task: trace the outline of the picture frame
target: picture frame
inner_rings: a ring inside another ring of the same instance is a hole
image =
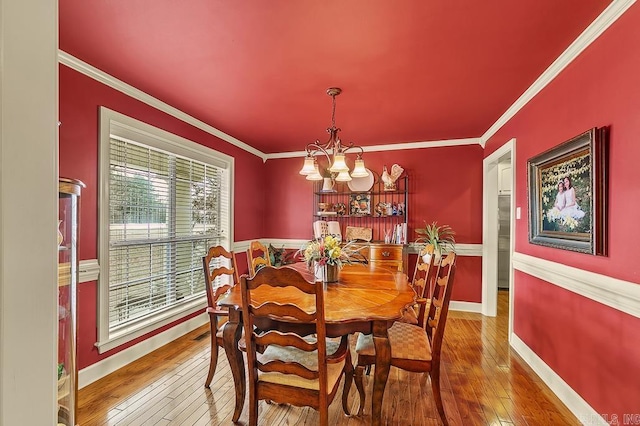
[[[529,159],[527,163],[528,179],[529,221],[529,243],[595,255],[607,255],[607,128],[593,128],[555,147]]]
[[[371,210],[370,199],[371,199],[370,194],[366,193],[351,193],[350,196],[350,203],[349,207],[350,215],[355,216],[367,216],[371,214]]]

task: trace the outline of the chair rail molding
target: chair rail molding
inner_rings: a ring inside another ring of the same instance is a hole
[[[79,283],[89,282],[98,280],[100,271],[99,263],[97,259],[88,259],[86,260],[81,260],[79,263]]]
[[[276,247],[282,247],[286,249],[299,249],[305,246],[305,244],[310,240],[302,239],[284,239],[260,238],[259,240],[264,244],[268,246],[270,244]],[[460,256],[482,256],[483,252],[482,244],[470,244],[458,243],[455,245],[456,249],[456,253]],[[239,252],[246,251],[249,247],[251,240],[245,241],[238,241],[233,244],[234,251]],[[420,245],[415,243],[409,243],[409,254],[418,254],[420,249]]]
[[[633,316],[640,318],[640,284],[617,279],[612,277],[584,270],[517,252],[515,252],[512,259],[513,265],[515,269],[595,301]]]
[[[483,244],[477,244],[455,243],[455,251],[458,256],[474,256],[481,257],[483,254]],[[422,245],[410,242],[409,247],[409,254],[418,254]]]

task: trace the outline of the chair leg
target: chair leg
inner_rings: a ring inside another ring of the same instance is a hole
[[[350,354],[348,350],[345,361],[346,365],[345,378],[342,397],[342,405],[344,413],[348,416],[350,415],[348,404],[348,399],[349,393],[351,386],[353,380],[354,370]]]
[[[210,351],[211,353],[210,358],[210,362],[208,374],[205,383],[205,388],[209,388],[215,373],[217,367],[218,353],[218,348],[216,339],[216,335],[217,329],[216,325],[212,319],[210,328],[211,330],[211,347]]]
[[[359,394],[360,401],[359,402],[359,409],[357,415],[362,417],[364,410],[365,396],[365,392],[363,380],[363,374],[365,367],[358,364],[355,368],[355,377],[354,381]]]
[[[258,401],[256,391],[254,386],[257,386],[257,384],[249,384],[249,426],[257,426],[258,422]]]
[[[448,422],[446,416],[441,395],[440,384],[440,375],[439,368],[435,368],[430,372],[430,376],[431,380],[432,390],[438,412],[444,426],[448,426]]]
[[[328,426],[328,408],[326,404],[323,406],[319,407],[319,414],[320,420],[319,422],[320,426]]]

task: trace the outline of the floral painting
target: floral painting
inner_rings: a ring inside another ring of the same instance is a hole
[[[594,128],[564,143],[529,160],[528,165],[529,214],[530,242],[537,244],[593,254],[606,254],[606,202],[605,166],[606,158],[606,129],[598,129]]]

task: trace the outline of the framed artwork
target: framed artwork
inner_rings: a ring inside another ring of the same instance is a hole
[[[358,215],[362,216],[371,214],[370,199],[370,194],[364,193],[355,193],[350,195],[350,215]]]
[[[607,188],[606,182],[607,174],[607,128],[594,128],[528,160],[529,238],[530,243],[596,255],[606,255],[607,245],[606,236]]]

